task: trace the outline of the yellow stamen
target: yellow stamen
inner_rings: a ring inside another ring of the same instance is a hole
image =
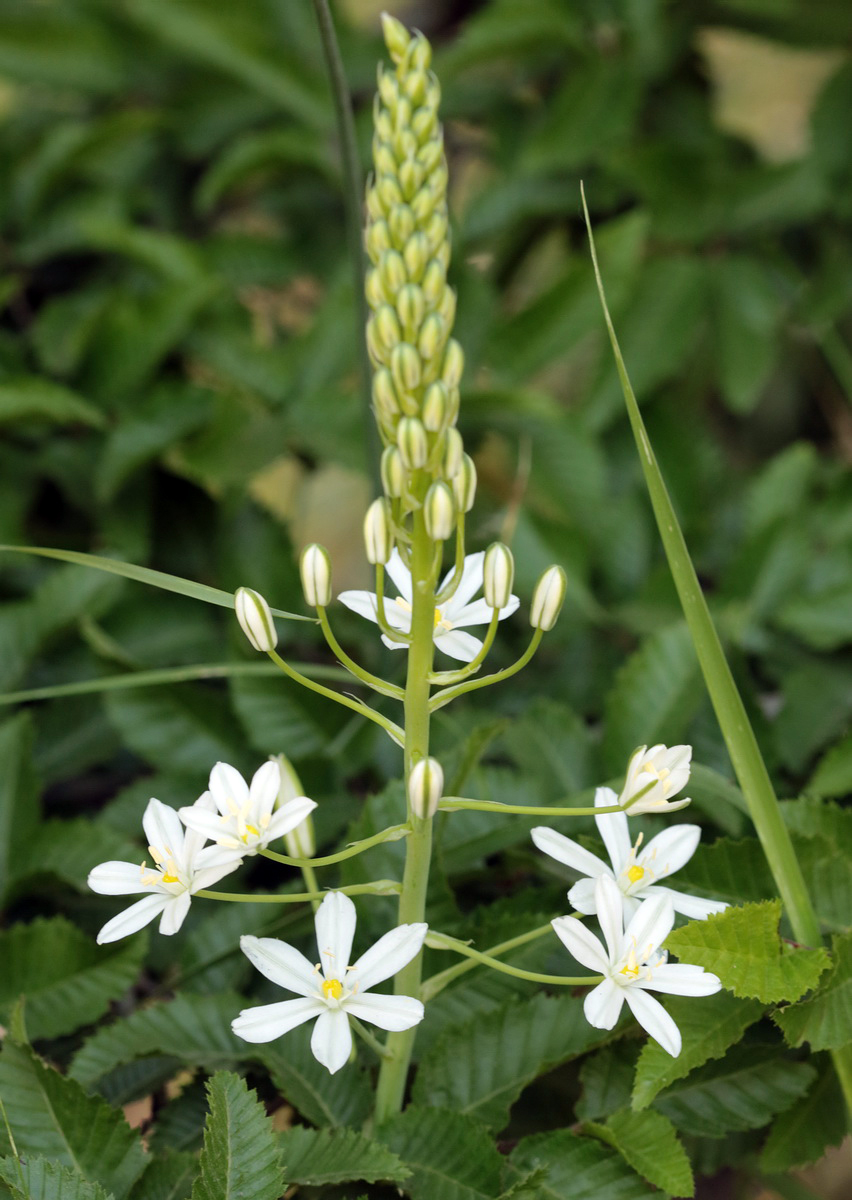
[[[167,873],[162,875],[162,883],[179,883],[180,881],[178,875]]]
[[[343,993],[343,986],[338,979],[330,979],[324,981],[322,985],[323,996],[327,999],[332,998],[336,1000],[340,999]]]
[[[645,872],[643,868],[637,865],[628,868],[627,875],[631,883],[635,883],[641,880],[644,876]]]

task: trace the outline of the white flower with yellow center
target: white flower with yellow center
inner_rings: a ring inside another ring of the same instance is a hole
[[[455,592],[446,602],[435,608],[433,637],[436,647],[452,658],[462,662],[471,662],[482,647],[482,641],[462,630],[467,627],[490,624],[494,610],[482,599],[472,599],[483,586],[484,551],[465,557],[462,575]],[[396,599],[385,598],[384,610],[388,625],[404,633],[409,633],[411,628],[412,594],[412,576],[395,548],[385,567],[400,594]],[[374,622],[378,623],[376,594],[368,591],[351,590],[340,593],[338,599],[351,610]],[[512,595],[507,605],[499,610],[499,619],[503,619],[515,612],[519,605],[518,596]],[[403,649],[403,644],[392,640],[383,634],[382,639],[390,649]],[[445,587],[451,576],[451,571],[439,585],[438,591]]]
[[[543,852],[587,877],[575,884],[568,893],[568,900],[576,911],[588,915],[595,914],[595,881],[601,874],[612,878],[623,893],[625,913],[628,919],[633,916],[642,901],[652,896],[666,895],[675,911],[694,919],[702,919],[727,907],[725,902],[698,898],[658,884],[685,865],[694,854],[700,840],[700,826],[685,824],[673,826],[652,838],[644,848],[642,834],[631,845],[627,817],[623,812],[597,815],[595,821],[610,858],[610,865],[571,839],[548,827],[536,827],[531,832],[533,843]],[[597,788],[595,795],[595,807],[610,807],[619,803],[615,792],[608,788]]]
[[[240,947],[256,968],[273,983],[298,994],[299,998],[242,1010],[232,1024],[233,1031],[247,1042],[258,1043],[271,1042],[309,1020],[317,1018],[310,1044],[314,1057],[333,1074],[348,1062],[352,1046],[349,1017],[367,1022],[382,1029],[396,1032],[411,1028],[424,1018],[423,1003],[411,997],[372,993],[371,987],[392,977],[420,951],[427,931],[426,923],[400,925],[383,936],[353,963],[349,964],[356,923],[355,906],[344,893],[329,892],[314,915],[319,963],[314,965],[295,948],[277,939],[244,935]]]
[[[159,931],[167,936],[176,933],[187,915],[192,895],[217,882],[240,865],[240,859],[216,846],[202,848],[206,839],[202,834],[183,829],[177,812],[152,797],[142,819],[152,865],[111,861],[96,866],[89,874],[88,885],[95,892],[107,895],[125,895],[143,893],[143,898],[108,922],[99,932],[97,940],[100,945],[133,934],[160,915]],[[202,798],[198,803],[212,808],[212,802]]]
[[[277,762],[271,760],[258,769],[249,786],[236,768],[224,763],[217,763],[210,774],[209,789],[195,805],[182,808],[178,812],[184,824],[238,857],[253,856],[295,828],[317,806],[314,801],[304,796],[290,798],[276,808],[281,784],[280,768]]]
[[[659,812],[665,810],[673,811],[689,804],[690,799],[670,800],[685,787],[689,778],[692,747],[688,745],[667,746],[658,744],[651,747],[641,746],[633,753],[629,762],[624,786],[616,802],[633,815]]]
[[[605,978],[584,997],[584,1015],[593,1027],[607,1029],[615,1027],[625,1000],[641,1026],[673,1057],[681,1052],[681,1036],[677,1025],[661,1004],[648,994],[649,990],[676,995],[700,997],[716,993],[722,987],[718,977],[695,965],[666,963],[666,955],[659,948],[671,930],[674,920],[674,910],[668,896],[656,896],[644,901],[624,929],[623,895],[612,878],[605,875],[598,878],[595,885],[595,908],[606,942],[606,946],[575,917],[558,917],[551,922],[555,933],[579,963]]]

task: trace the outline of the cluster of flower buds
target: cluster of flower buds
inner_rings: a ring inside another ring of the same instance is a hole
[[[430,70],[431,46],[421,34],[410,35],[398,20],[383,16],[384,37],[395,68],[380,68],[374,115],[373,159],[375,172],[366,196],[367,218],[365,241],[371,264],[364,284],[371,311],[366,340],[374,367],[373,390],[374,410],[383,442],[382,477],[386,497],[396,505],[399,517],[422,503],[430,537],[442,542],[452,535],[458,513],[468,512],[473,503],[477,475],[471,459],[466,455],[456,425],[464,352],[451,335],[455,312],[455,295],[446,280],[451,251],[446,197],[447,169],[438,112],[440,85]],[[381,513],[375,511],[365,530],[369,553],[388,554]]]

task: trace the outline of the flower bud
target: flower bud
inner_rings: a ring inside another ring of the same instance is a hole
[[[418,145],[416,137],[409,127],[395,131],[392,143],[393,152],[397,161],[403,163],[408,160],[413,160],[417,158]]]
[[[450,339],[447,345],[442,366],[441,377],[448,387],[456,387],[460,382],[464,366],[464,355],[460,344],[454,339]]]
[[[376,268],[372,268],[367,271],[365,279],[365,295],[371,308],[375,309],[388,301],[388,296],[382,283],[380,271]]]
[[[414,106],[421,104],[426,94],[428,86],[428,76],[424,70],[415,68],[409,71],[403,82],[403,88],[406,95]]]
[[[430,305],[436,305],[442,298],[446,282],[446,270],[443,264],[436,259],[431,259],[426,267],[421,284],[425,298]],[[421,234],[421,238],[426,241],[425,236]]]
[[[447,421],[449,406],[449,399],[447,390],[444,384],[436,381],[427,388],[424,395],[421,416],[425,429],[430,432],[439,432]]]
[[[403,195],[407,201],[411,201],[421,187],[424,177],[424,168],[412,158],[406,158],[399,167],[398,174],[400,184]]]
[[[367,560],[372,564],[385,564],[390,559],[394,543],[389,502],[383,498],[378,498],[368,508],[364,522],[364,535]]]
[[[368,254],[374,263],[378,262],[383,252],[391,249],[391,240],[390,233],[386,220],[379,219],[372,222],[366,230],[365,243]]]
[[[410,471],[424,466],[428,457],[428,444],[426,432],[421,421],[415,417],[402,417],[397,428],[397,444],[403,464]]]
[[[658,744],[651,747],[641,746],[633,754],[628,765],[625,782],[617,802],[632,815],[668,810],[673,811],[690,803],[689,799],[670,800],[686,786],[690,775],[692,747],[688,745],[667,746]]]
[[[397,498],[403,494],[406,481],[406,473],[400,453],[396,446],[389,446],[383,452],[380,466],[383,489],[388,497]]]
[[[400,193],[400,202],[391,209],[388,221],[389,233],[395,245],[402,248],[415,231],[415,218],[411,209],[408,205],[401,202],[402,198]]]
[[[432,818],[435,814],[443,792],[444,778],[442,768],[436,759],[428,757],[417,762],[410,772],[407,786],[409,803],[413,814],[423,820]]]
[[[474,462],[467,454],[463,454],[461,465],[457,473],[451,477],[451,481],[459,512],[466,513],[472,508],[475,498],[477,479],[477,474]],[[448,430],[447,435],[457,431]]]
[[[530,614],[530,623],[533,628],[548,631],[552,629],[558,617],[564,601],[567,587],[567,577],[563,568],[553,564],[541,575],[534,589]]]
[[[310,544],[303,550],[300,561],[300,575],[306,603],[311,607],[325,607],[331,602],[331,566],[328,552],[322,545]]]
[[[263,596],[253,589],[242,587],[237,590],[234,598],[236,616],[243,631],[254,649],[261,652],[269,652],[277,646],[278,638],[270,608]]]
[[[437,137],[424,144],[417,153],[417,158],[428,174],[432,172],[442,160],[444,155],[443,141],[441,137]]]
[[[452,490],[446,482],[438,481],[430,486],[424,502],[423,513],[425,526],[428,537],[433,541],[446,541],[452,534],[456,519],[456,506]]]
[[[372,383],[372,393],[375,407],[377,411],[389,424],[400,414],[400,408],[390,371],[383,366],[375,372]]]
[[[433,110],[424,107],[420,107],[413,113],[411,125],[412,130],[419,142],[423,143],[434,133],[437,125],[437,113]]]
[[[432,54],[431,45],[423,35],[418,33],[414,37],[408,51],[411,69],[427,72],[431,64]]]
[[[397,250],[387,250],[382,254],[378,264],[378,268],[382,282],[387,292],[393,297],[406,282],[407,276],[404,260]]]
[[[401,287],[396,298],[396,310],[405,331],[416,332],[422,324],[425,312],[425,301],[421,288],[415,284],[409,283]]]
[[[373,159],[377,173],[381,175],[392,174],[396,169],[396,165],[393,153],[389,144],[375,137],[373,148]]]
[[[399,90],[396,78],[393,72],[385,69],[380,64],[377,75],[377,90],[382,102],[391,113],[395,112],[399,97]]]
[[[439,300],[436,311],[443,320],[447,328],[450,329],[454,323],[456,312],[457,300],[455,291],[451,288],[445,287]]]
[[[310,813],[295,829],[284,835],[286,852],[289,856],[297,858],[312,858],[316,849],[313,820]],[[305,794],[300,780],[292,764],[284,754],[278,754],[274,759],[278,764],[280,772],[280,782],[279,793],[275,803],[276,810],[289,801]]]
[[[366,196],[366,207],[368,216],[372,222],[383,218],[384,214],[384,210],[379,197],[374,187],[368,186]]]
[[[416,220],[422,224],[428,220],[439,202],[440,197],[430,183],[419,189],[416,194],[412,193],[411,207]],[[420,166],[421,174],[425,169]]]
[[[425,235],[418,231],[412,234],[406,243],[403,252],[403,257],[408,277],[412,282],[419,282],[423,276],[428,259],[429,246]]]
[[[453,427],[448,427],[444,435],[444,446],[441,465],[441,473],[445,479],[454,480],[458,477],[462,469],[465,457],[463,447],[463,440],[458,430]],[[461,510],[461,502],[456,492],[457,502],[461,511],[468,511],[469,507]]]
[[[444,211],[436,210],[426,224],[423,230],[428,239],[433,252],[447,241],[449,232],[447,216]]]
[[[409,129],[413,109],[410,101],[406,95],[400,95],[396,105],[396,110],[392,113],[395,129],[398,130]]]
[[[392,175],[381,175],[376,185],[380,198],[386,210],[393,210],[395,207],[403,204],[403,198],[402,193],[396,178]]]
[[[375,313],[375,326],[377,335],[380,342],[387,350],[391,350],[402,340],[402,334],[397,316],[394,309],[389,305],[382,305]]]
[[[380,98],[377,94],[374,101],[373,114],[373,122],[376,136],[384,143],[391,143],[394,135],[393,123],[389,113],[381,104]],[[374,188],[371,190],[377,195]]]
[[[483,592],[486,603],[493,609],[500,610],[508,605],[511,597],[514,578],[514,560],[510,549],[502,542],[495,542],[486,550],[483,566]]]
[[[405,55],[411,39],[404,25],[396,18],[383,11],[381,15],[382,30],[385,43],[391,56],[397,64],[401,61]]]
[[[418,340],[418,350],[423,360],[428,362],[437,357],[444,347],[447,329],[441,316],[434,312],[427,317],[423,323]]]
[[[403,393],[412,391],[419,386],[422,375],[422,363],[416,349],[408,343],[403,342],[393,348],[390,358],[390,367],[394,383],[399,391]]]

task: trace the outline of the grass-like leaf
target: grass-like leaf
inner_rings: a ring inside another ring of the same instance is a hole
[[[605,1125],[592,1124],[587,1127],[589,1131],[617,1150],[631,1167],[655,1186],[678,1197],[693,1197],[695,1189],[693,1175],[689,1160],[672,1124],[665,1116],[650,1109],[640,1112],[623,1109],[612,1115]]]
[[[145,950],[145,939],[136,938],[118,945],[102,948],[62,916],[15,925],[0,935],[0,959],[5,965],[0,981],[0,1015],[7,1016],[9,1008],[21,995],[25,996],[27,1029],[31,1038],[54,1038],[97,1020],[108,1008],[110,1001],[122,995],[136,979]]]
[[[376,1133],[377,1138],[392,1149],[413,1172],[406,1183],[406,1192],[415,1200],[491,1200],[500,1193],[503,1161],[485,1127],[471,1117],[448,1110],[410,1105],[405,1112],[382,1125]]]
[[[0,900],[5,894],[12,878],[16,874],[21,847],[28,844],[37,826],[38,818],[38,785],[31,765],[32,729],[29,714],[23,713],[0,726],[0,761],[3,765],[0,781]]]
[[[87,1181],[73,1169],[38,1155],[28,1155],[20,1159],[9,1157],[0,1160],[0,1178],[7,1186],[14,1200],[111,1200],[111,1193],[107,1193],[99,1183]]]
[[[146,1165],[146,1155],[138,1136],[127,1124],[122,1113],[111,1108],[100,1098],[87,1096],[79,1084],[48,1067],[29,1047],[7,1035],[0,1058],[0,1089],[11,1131],[18,1153],[23,1156],[41,1155],[75,1171],[85,1180],[101,1184],[119,1200],[123,1200]],[[0,1126],[0,1145],[9,1153],[6,1131]]]
[[[702,921],[693,921],[669,935],[665,946],[685,962],[693,963],[717,974],[725,987],[744,998],[754,997],[766,1003],[796,999],[815,986],[821,974],[831,964],[825,949],[791,951],[786,953],[778,934],[781,906],[780,901],[765,901],[761,903],[729,908]]]
[[[746,1028],[761,1017],[764,1007],[758,1000],[743,1000],[724,992],[697,1001],[693,998],[671,998],[665,1006],[683,1034],[683,1047],[679,1057],[673,1058],[655,1042],[649,1041],[642,1050],[637,1068],[631,1104],[636,1111],[646,1108],[658,1093],[675,1081],[688,1075],[690,1071],[709,1060],[721,1057],[730,1046],[739,1041]]]
[[[522,1175],[536,1169],[546,1169],[547,1175],[539,1185],[538,1200],[562,1200],[569,1195],[574,1200],[643,1200],[654,1194],[650,1186],[632,1170],[616,1151],[592,1139],[580,1137],[566,1128],[556,1132],[539,1134],[522,1140],[511,1155],[511,1165]]]
[[[789,1044],[796,1047],[807,1041],[814,1050],[838,1049],[852,1040],[852,934],[834,937],[832,941],[833,966],[815,995],[799,1003],[790,1005],[774,1015],[774,1019],[781,1028]]]
[[[239,1076],[226,1072],[217,1072],[208,1084],[210,1111],[205,1130],[204,1143],[199,1160],[199,1173],[192,1190],[192,1200],[278,1200],[285,1187],[279,1147],[271,1122],[256,1095]]]
[[[288,1186],[295,1184],[318,1186],[353,1181],[375,1182],[380,1181],[403,1182],[411,1173],[396,1155],[384,1145],[368,1138],[352,1129],[331,1130],[327,1129],[314,1130],[303,1126],[296,1126],[281,1136],[280,1145],[283,1155]]]

